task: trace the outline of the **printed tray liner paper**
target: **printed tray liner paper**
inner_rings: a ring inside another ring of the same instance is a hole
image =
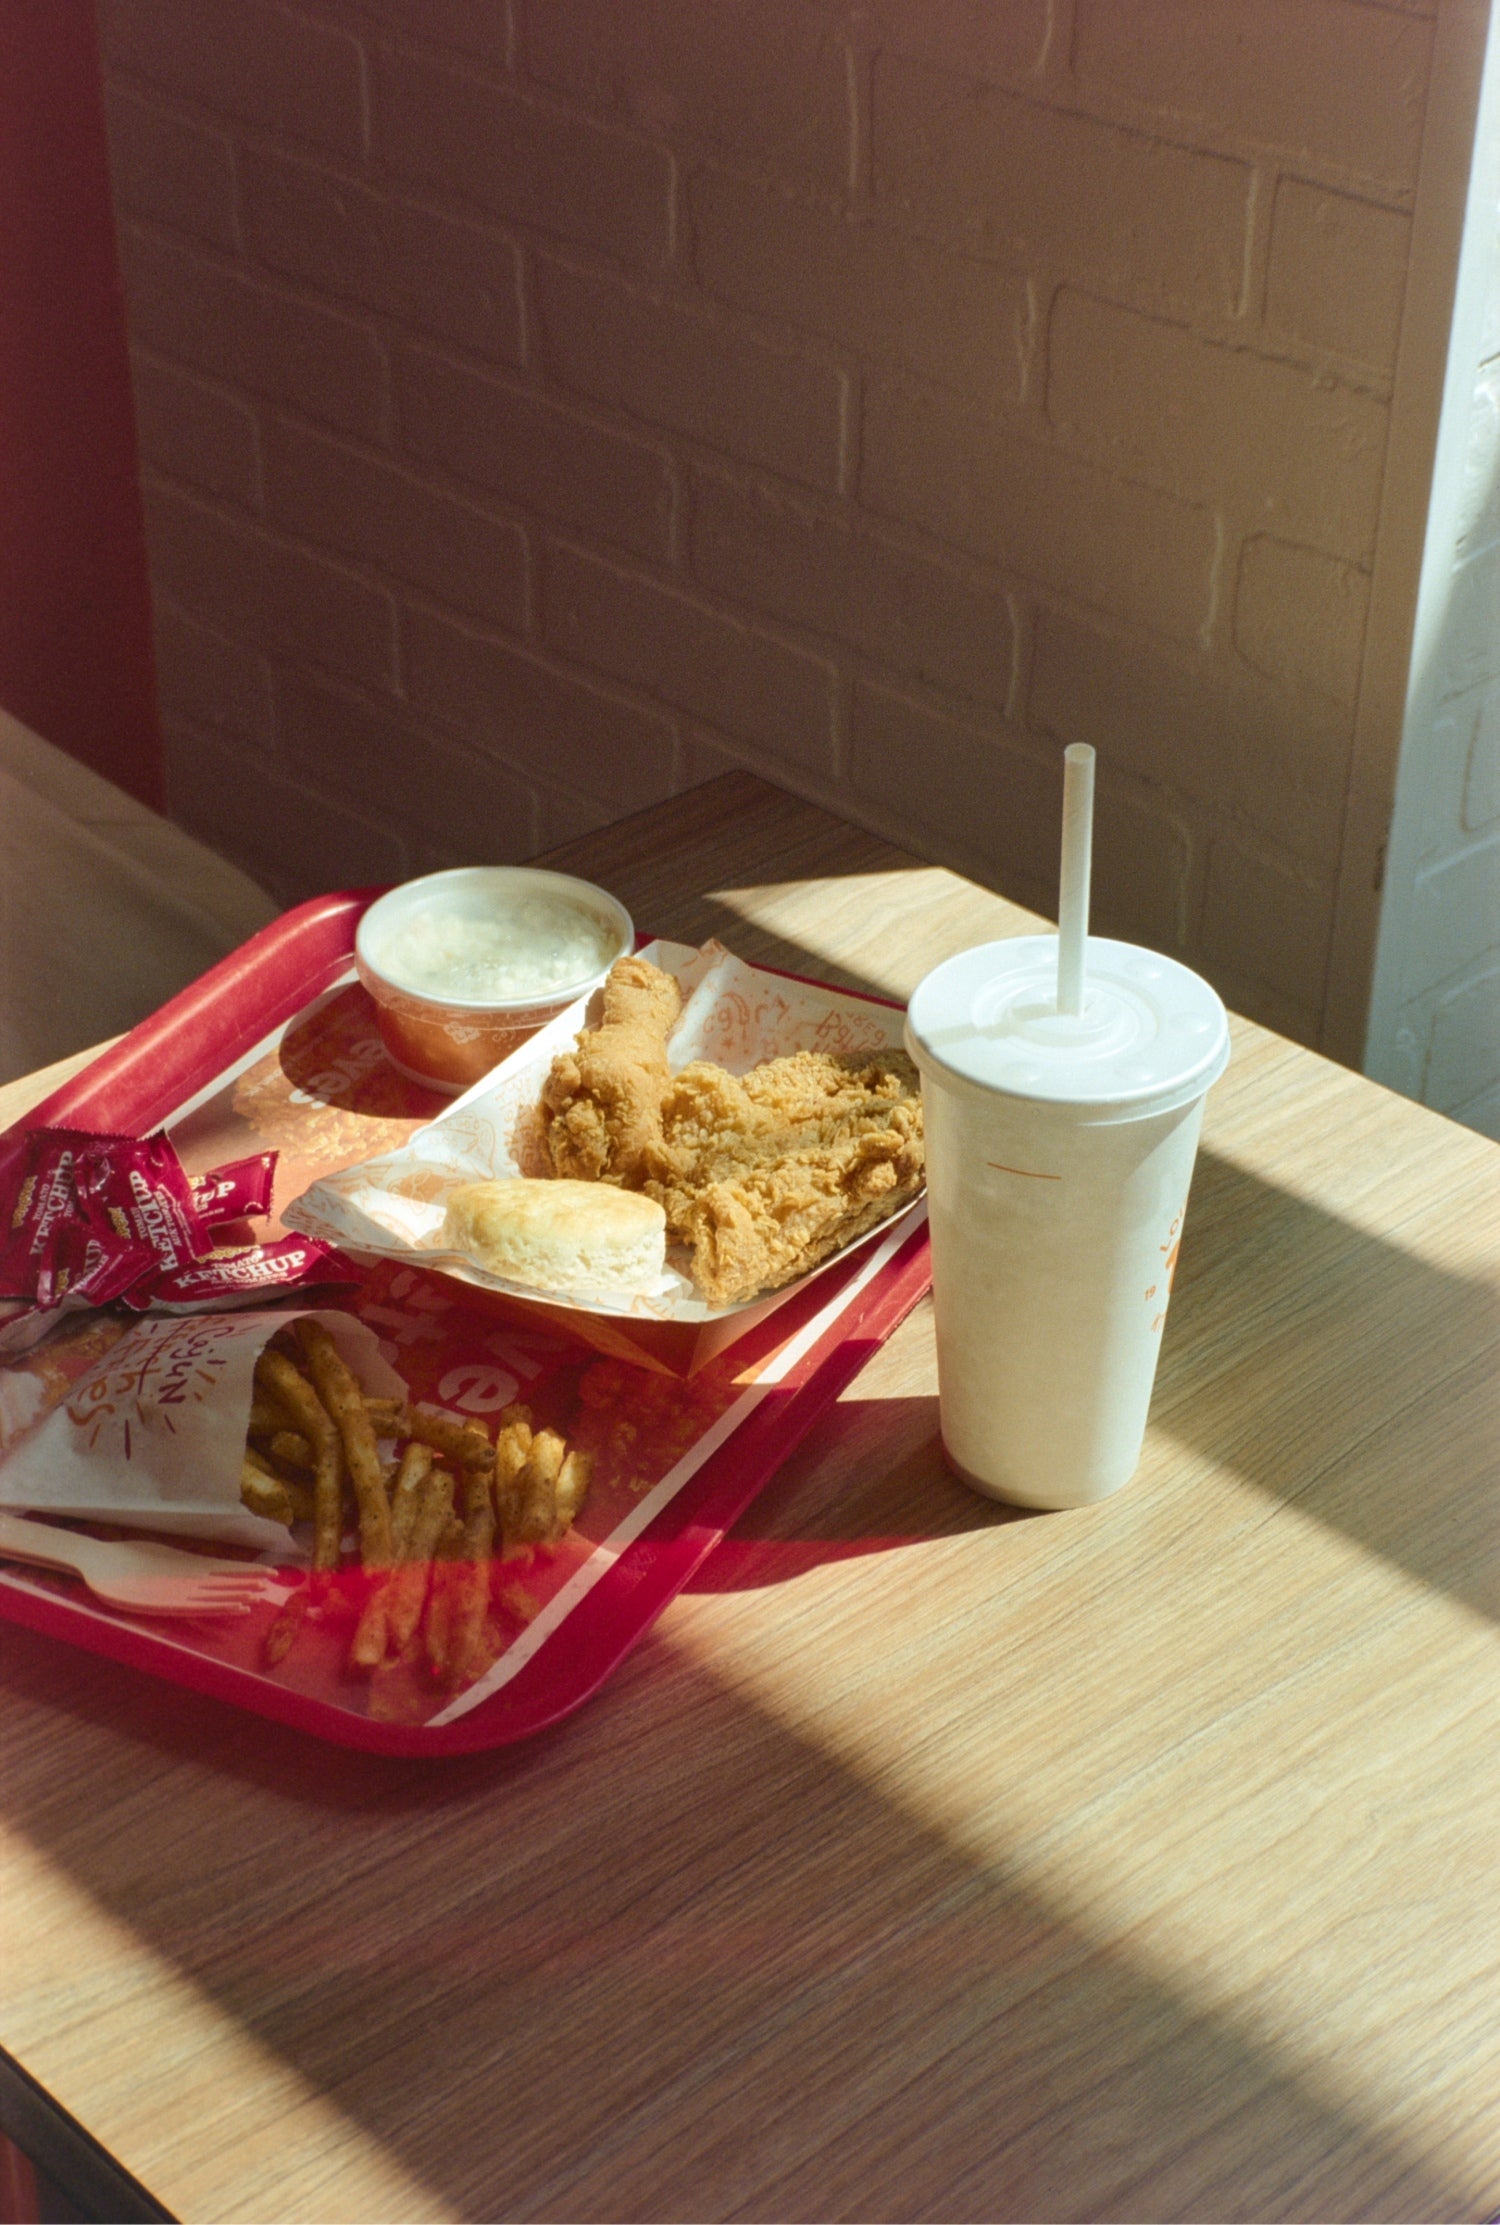
[[[242,1621],[165,1627],[103,1607],[67,1576],[0,1565],[0,1614],[337,1742],[408,1755],[477,1750],[530,1734],[579,1705],[639,1639],[814,1422],[928,1287],[925,1209],[919,1203],[800,1282],[772,1308],[748,1307],[732,1342],[685,1372],[616,1357],[578,1332],[579,1317],[395,1257],[375,1263],[346,1303],[420,1402],[460,1416],[491,1416],[517,1396],[595,1454],[595,1481],[575,1529],[554,1553],[506,1574],[499,1587],[504,1646],[478,1683],[451,1695],[398,1664],[370,1679],[346,1672],[349,1624],[310,1625],[274,1672],[259,1664],[265,1626],[289,1587],[275,1582],[267,1604]],[[269,1234],[294,1198],[352,1164],[399,1153],[420,1128],[460,1116],[496,1081],[493,1075],[456,1105],[404,1079],[385,1060],[367,993],[348,977],[354,928],[371,891],[297,908],[192,987],[27,1118],[139,1130],[166,1122],[190,1173],[271,1145],[281,1152]],[[0,1453],[98,1370],[116,1330],[85,1314],[0,1377]],[[855,1029],[878,1014],[878,1033],[839,1047],[894,1041],[900,1016],[886,1006],[760,972],[789,1008],[847,1006]],[[690,974],[701,954],[653,945]],[[162,1076],[170,1078],[176,1105],[161,1102]]]

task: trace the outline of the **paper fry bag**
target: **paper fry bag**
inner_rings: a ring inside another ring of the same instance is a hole
[[[148,1316],[131,1326],[0,1458],[0,1505],[41,1513],[93,1518],[159,1532],[289,1553],[288,1533],[281,1525],[249,1513],[239,1498],[256,1360],[272,1335],[303,1315],[286,1312],[255,1311],[183,1318]],[[370,1395],[402,1398],[405,1386],[380,1355],[374,1333],[345,1313],[308,1309],[306,1317],[323,1323],[357,1379]]]

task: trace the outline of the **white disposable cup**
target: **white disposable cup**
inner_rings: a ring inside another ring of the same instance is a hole
[[[951,958],[922,981],[908,1009],[906,1042],[923,1075],[941,1425],[946,1455],[961,1477],[985,1495],[1033,1508],[1063,1508],[1099,1502],[1128,1481],[1139,1459],[1207,1090],[1228,1063],[1228,1021],[1218,995],[1191,970],[1151,950],[1090,936],[1084,1012],[1074,1019],[1056,1012],[1057,938],[1033,936],[983,946]]]

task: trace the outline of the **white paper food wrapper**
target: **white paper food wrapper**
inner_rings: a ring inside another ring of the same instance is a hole
[[[539,1114],[541,1088],[557,1052],[569,1048],[588,1018],[584,999],[557,1018],[400,1149],[318,1181],[284,1211],[285,1224],[358,1253],[420,1263],[477,1286],[624,1319],[702,1323],[764,1302],[757,1297],[732,1307],[710,1307],[687,1277],[672,1269],[650,1290],[601,1289],[547,1294],[488,1273],[438,1243],[450,1191],[464,1183],[507,1175],[550,1175]],[[900,1047],[903,1013],[871,1001],[752,968],[711,942],[700,949],[656,941],[639,953],[679,981],[685,1006],[667,1047],[672,1071],[706,1058],[740,1075],[766,1060],[806,1049],[858,1053]]]
[[[287,1530],[250,1512],[240,1502],[240,1483],[256,1360],[272,1335],[302,1315],[261,1310],[191,1317],[144,1316],[39,1419],[45,1396],[32,1372],[18,1369],[9,1401],[0,1396],[0,1413],[11,1425],[0,1439],[0,1505],[34,1512],[92,1518],[164,1533],[275,1550],[283,1561],[290,1555]],[[405,1386],[381,1356],[373,1333],[346,1313],[306,1309],[306,1317],[323,1323],[353,1373],[370,1396],[405,1397]]]

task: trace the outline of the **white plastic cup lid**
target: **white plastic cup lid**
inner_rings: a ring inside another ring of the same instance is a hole
[[[937,966],[919,985],[908,1006],[907,1046],[920,1067],[988,1091],[1044,1102],[1114,1108],[1136,1115],[1168,1110],[1203,1093],[1221,1075],[1229,1056],[1228,1017],[1217,993],[1192,970],[1167,956],[1133,945],[1090,935],[1083,1013],[1071,1017],[1056,1010],[1057,937],[1019,937],[970,948]]]

